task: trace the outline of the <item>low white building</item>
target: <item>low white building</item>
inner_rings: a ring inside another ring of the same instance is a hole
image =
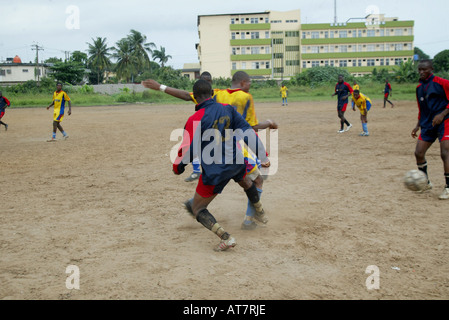
[[[0,63],[0,85],[12,85],[16,84],[23,83],[30,80],[34,80],[36,81],[43,77],[45,77],[51,72],[49,69],[49,64],[23,63],[21,62],[20,58],[16,56],[14,59],[7,59],[7,62],[3,63]]]

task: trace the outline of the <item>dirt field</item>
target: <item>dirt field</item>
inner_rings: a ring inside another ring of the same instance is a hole
[[[43,109],[8,109],[3,120],[9,124],[9,131],[0,130],[0,299],[154,299],[158,300],[199,299],[330,300],[449,299],[449,235],[448,230],[449,202],[437,200],[445,185],[438,143],[428,151],[429,173],[435,189],[419,196],[404,188],[402,178],[406,171],[415,168],[414,152],[415,142],[409,135],[417,120],[416,102],[400,102],[393,108],[383,109],[380,101],[375,101],[369,117],[370,137],[359,137],[361,126],[358,112],[348,111],[346,116],[355,125],[350,132],[340,135],[335,99],[326,103],[290,103],[287,108],[276,104],[256,104],[259,120],[272,119],[279,123],[279,165],[277,173],[265,181],[262,200],[270,218],[269,226],[252,231],[242,231],[240,227],[246,208],[246,196],[236,184],[231,183],[209,208],[221,224],[235,236],[238,244],[234,249],[219,253],[213,251],[219,239],[191,218],[183,209],[182,202],[193,195],[196,184],[183,182],[191,171],[190,165],[182,176],[173,175],[169,152],[178,143],[170,140],[172,130],[182,127],[194,108],[188,104],[170,106],[140,105],[77,108],[74,100],[73,113],[61,122],[71,138],[53,143],[46,142],[51,133],[52,112]],[[66,280],[69,276],[65,269],[70,265],[78,266],[80,273],[80,290],[66,288]],[[367,290],[367,266],[379,267],[379,289]]]

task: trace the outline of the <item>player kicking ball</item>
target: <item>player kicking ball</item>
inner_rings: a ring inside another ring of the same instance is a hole
[[[238,183],[244,190],[249,200],[254,206],[259,217],[263,217],[265,213],[255,184],[246,174],[246,167],[241,149],[238,145],[238,139],[233,133],[240,133],[250,147],[257,145],[260,150],[253,150],[263,161],[267,160],[266,151],[254,130],[236,110],[230,105],[224,105],[216,102],[211,98],[212,88],[209,82],[202,80],[198,80],[193,87],[194,98],[198,103],[195,109],[196,113],[189,118],[184,128],[184,136],[173,166],[174,173],[178,175],[183,173],[186,165],[190,163],[195,157],[194,150],[200,149],[202,157],[201,162],[202,172],[192,202],[186,208],[196,219],[201,224],[220,238],[220,244],[216,247],[215,251],[224,251],[236,245],[235,238],[228,233],[216,220],[207,208],[216,196],[221,193],[231,179]],[[211,148],[215,155],[211,156]],[[212,159],[206,159],[209,155]]]

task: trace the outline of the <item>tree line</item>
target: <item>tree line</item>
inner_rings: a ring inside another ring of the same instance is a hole
[[[159,48],[152,42],[147,42],[147,37],[140,32],[132,29],[128,35],[115,43],[115,46],[110,47],[107,43],[107,38],[100,37],[92,38],[91,42],[87,42],[87,53],[80,51],[74,51],[66,61],[56,58],[51,58],[44,61],[46,63],[53,63],[52,70],[52,77],[59,81],[72,84],[77,84],[82,82],[84,78],[86,70],[89,70],[88,74],[88,80],[90,84],[104,83],[105,77],[110,73],[116,74],[108,81],[113,82],[136,82],[142,74],[154,72],[158,69],[163,68],[172,56],[167,54],[165,48],[161,46]]]

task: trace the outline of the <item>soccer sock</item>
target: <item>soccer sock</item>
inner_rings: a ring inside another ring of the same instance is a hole
[[[56,133],[52,133],[52,138],[55,139],[56,139]]]
[[[419,170],[425,173],[426,175],[427,176],[428,176],[427,171],[427,162],[421,164],[417,164]]]
[[[63,136],[65,137],[67,135],[65,131],[62,131]]]
[[[446,188],[449,188],[449,173],[445,173]]]
[[[199,159],[195,158],[192,162],[193,170],[194,173],[199,173],[201,172]]]
[[[246,215],[244,223],[249,223],[251,222],[251,218],[255,216],[256,210],[254,206],[248,198],[248,201]],[[262,189],[256,188],[259,196],[259,200],[261,197],[261,195],[263,191]]]
[[[218,224],[216,220],[213,216],[207,209],[203,209],[198,213],[197,217],[197,221],[199,222],[205,227],[210,230],[223,240],[225,240],[229,239],[229,234]]]
[[[362,123],[363,131],[366,133],[368,133],[367,123]]]

